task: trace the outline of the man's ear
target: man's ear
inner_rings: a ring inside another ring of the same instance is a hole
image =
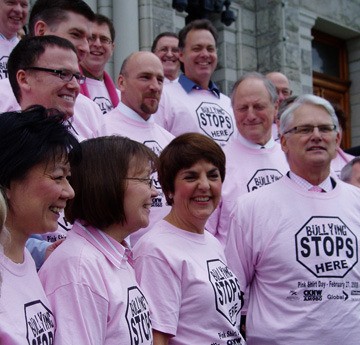
[[[121,92],[125,87],[126,83],[126,81],[123,75],[121,74],[119,74],[117,82],[118,87]]]
[[[288,152],[287,138],[286,135],[281,135],[280,138],[281,147],[284,153],[287,154]]]
[[[36,22],[34,28],[34,35],[37,36],[42,36],[46,35],[46,34],[48,30],[48,26],[44,21],[40,20]]]
[[[20,88],[20,90],[28,91],[32,88],[31,87],[28,81],[28,76],[26,72],[23,70],[21,69],[17,72],[16,77],[16,78]]]

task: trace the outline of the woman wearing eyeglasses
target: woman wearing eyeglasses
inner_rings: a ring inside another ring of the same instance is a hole
[[[152,200],[157,194],[150,177],[155,168],[157,157],[149,148],[142,144],[121,136],[111,136],[87,140],[81,143],[82,153],[82,160],[79,165],[72,167],[71,183],[77,195],[65,210],[65,216],[74,225],[63,244],[56,249],[39,271],[39,275],[56,317],[57,325],[56,344],[116,345],[121,344],[152,344],[152,332],[147,301],[135,280],[134,272],[128,261],[131,252],[125,240],[130,234],[148,225]]]
[[[149,300],[154,338],[154,345],[227,344],[245,344],[240,334],[240,312],[243,302],[243,293],[236,277],[228,267],[222,247],[219,241],[205,230],[205,223],[220,201],[222,183],[225,177],[225,156],[220,146],[207,136],[195,133],[187,133],[176,138],[161,152],[158,176],[168,203],[171,205],[171,211],[163,220],[155,224],[153,228],[138,241],[134,248],[134,260],[136,275],[140,285]]]

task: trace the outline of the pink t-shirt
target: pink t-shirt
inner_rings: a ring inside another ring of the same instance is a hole
[[[360,297],[359,241],[360,237],[360,189],[336,179],[336,187],[328,193],[318,193],[305,190],[285,176],[278,181],[257,191],[241,196],[237,201],[231,218],[228,239],[225,251],[229,265],[239,278],[241,286],[250,286],[250,294],[246,328],[248,345],[279,345],[358,344],[360,337]]]
[[[128,261],[130,250],[120,244],[100,230],[89,227],[84,227],[76,222],[65,241],[50,256],[39,271],[39,275],[57,320],[57,331],[54,345],[86,344],[87,345],[152,344],[152,330],[147,300],[136,282],[134,272]]]
[[[120,102],[116,108],[104,116],[104,125],[99,134],[102,135],[121,135],[144,144],[151,149],[158,155],[159,155],[166,146],[173,140],[174,136],[154,122],[153,115],[146,121],[140,117],[137,113],[124,104]],[[170,209],[166,202],[165,196],[158,181],[157,173],[154,173],[152,177],[154,178],[154,185],[158,193],[157,197],[153,198],[149,221],[149,226],[134,233],[130,237],[131,245],[134,246],[138,239],[145,233],[158,221],[168,214]]]
[[[109,93],[104,82],[104,81],[99,80],[91,78],[87,78],[86,80],[86,84],[89,92],[90,97],[99,107],[102,113],[105,114],[111,111],[114,107],[112,103],[110,98]],[[119,98],[121,97],[120,95],[120,91],[116,89]]]
[[[153,329],[173,335],[168,345],[180,345],[199,344],[203,345],[220,344],[245,344],[240,334],[240,312],[243,301],[243,293],[236,277],[227,266],[225,257],[221,245],[210,233],[198,234],[179,229],[163,220],[156,224],[152,229],[139,240],[134,248],[134,266],[137,279],[149,302]]]
[[[208,136],[214,139],[220,145],[225,146],[228,142],[234,132],[235,124],[230,98],[220,92],[220,97],[218,97],[208,90],[198,89],[192,89],[188,94],[184,89],[180,83],[174,83],[165,84],[163,90],[158,110],[154,115],[155,121],[161,126],[176,136],[189,132],[197,132]]]
[[[74,115],[68,120],[71,125],[70,130],[77,138],[80,141],[98,136],[97,132],[101,127],[103,123],[103,116],[97,104],[81,94],[79,94],[76,100],[74,108]],[[12,91],[10,83],[8,79],[2,79],[0,82],[0,112],[17,111],[21,109]]]
[[[226,157],[226,175],[222,190],[222,198],[218,207],[211,216],[206,227],[223,245],[225,245],[230,221],[229,216],[237,198],[242,195],[253,191],[275,182],[283,176],[289,169],[285,155],[280,146],[277,142],[273,142],[272,147],[263,149],[248,147],[243,144],[244,139],[240,138],[240,134],[237,132],[229,143],[224,149]]]
[[[339,177],[342,169],[344,166],[354,158],[355,157],[345,152],[340,148],[337,151],[336,157],[331,161],[331,169],[334,174],[334,177]]]
[[[1,37],[0,38],[0,79],[4,79],[9,77],[8,76],[7,64],[9,56],[14,47],[16,46],[19,41],[20,40],[16,37],[15,37],[11,40],[7,40]]]
[[[0,256],[0,273],[2,280],[0,284],[0,344],[5,345],[50,344],[54,344],[55,328],[55,319],[37,274],[34,262],[26,248],[24,254],[24,263],[18,264],[13,262],[1,253]]]

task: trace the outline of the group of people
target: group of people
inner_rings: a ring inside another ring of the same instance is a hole
[[[155,38],[150,52],[134,52],[124,60],[117,81],[113,81],[104,68],[114,52],[115,31],[110,18],[94,13],[83,0],[37,0],[31,9],[27,37],[19,40],[16,35],[26,22],[29,7],[28,0],[0,1],[0,8],[4,13],[0,27],[0,53],[8,54],[0,89],[0,344],[149,344],[160,345],[211,344],[246,344],[264,345],[357,343],[359,337],[360,279],[358,244],[360,236],[359,160],[340,150],[341,130],[334,108],[325,99],[312,95],[293,97],[288,79],[280,72],[244,74],[234,85],[230,97],[224,95],[212,80],[217,64],[217,31],[209,20],[190,21],[179,33],[163,32]]]

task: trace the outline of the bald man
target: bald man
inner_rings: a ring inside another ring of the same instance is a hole
[[[164,77],[163,67],[159,58],[154,53],[142,51],[134,53],[127,57],[123,62],[117,82],[118,87],[121,92],[121,100],[117,107],[108,113],[104,118],[105,124],[101,130],[101,135],[123,135],[142,143],[151,148],[155,153],[159,155],[163,149],[174,137],[171,133],[155,123],[152,115],[157,111],[163,87]],[[134,245],[140,236],[144,233],[157,221],[163,218],[169,211],[163,192],[157,178],[157,174],[153,174],[154,184],[158,194],[153,200],[150,216],[150,222],[148,227],[140,230],[130,236],[131,245]]]

